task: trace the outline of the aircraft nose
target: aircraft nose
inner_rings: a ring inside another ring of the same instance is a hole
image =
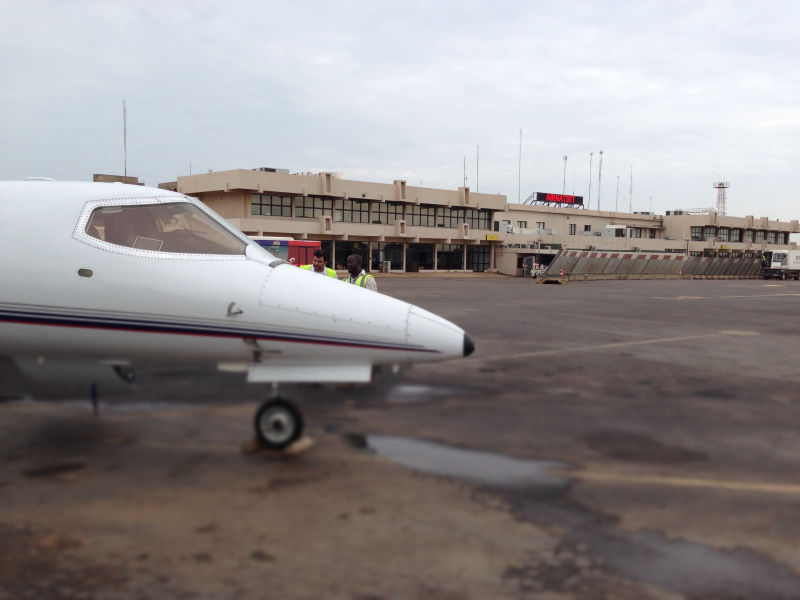
[[[464,333],[464,345],[463,356],[468,356],[472,354],[475,349],[475,345],[473,341],[470,336],[466,333]]]
[[[413,360],[444,360],[466,356],[474,350],[474,343],[463,329],[441,317],[412,304],[409,311],[407,323],[407,341],[425,351]]]

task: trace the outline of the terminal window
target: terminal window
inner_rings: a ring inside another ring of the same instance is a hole
[[[703,237],[702,232],[703,229],[702,226],[691,226],[691,241],[702,241]]]
[[[369,223],[369,201],[347,200],[341,200],[336,203],[337,207],[334,211],[334,220],[340,222]]]
[[[458,208],[440,207],[437,216],[437,226],[440,227],[453,228],[464,222],[464,209]]]
[[[377,224],[392,225],[398,220],[404,220],[404,204],[399,202],[374,202],[372,208],[372,223]]]
[[[417,226],[434,227],[436,223],[436,215],[435,217],[436,207],[433,205],[413,205],[409,206],[409,210],[411,219],[411,226]]]
[[[485,230],[490,230],[491,214],[491,210],[485,209],[465,209],[465,220],[472,230],[480,229]]]
[[[324,198],[320,196],[309,196],[305,197],[297,197],[295,200],[295,216],[298,218],[319,218],[324,215],[332,215],[333,200],[329,198]]]
[[[251,197],[251,215],[255,215],[281,217],[291,217],[292,213],[292,198],[283,196],[259,194],[253,194]]]
[[[569,227],[569,235],[576,235],[577,225],[575,224],[570,224]]]

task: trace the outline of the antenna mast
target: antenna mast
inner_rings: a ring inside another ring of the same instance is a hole
[[[479,161],[480,147],[478,143],[476,153],[476,194],[479,190]]]
[[[632,213],[632,200],[633,178],[633,168],[631,164],[631,169],[629,193],[629,213]]]
[[[522,128],[520,128],[519,145],[519,156],[518,179],[518,203],[520,203],[521,197],[521,162],[522,140]]]
[[[124,176],[127,177],[127,133],[126,110],[126,103],[124,99],[122,103],[123,115],[123,138],[124,160]]]
[[[603,156],[603,152],[601,149],[599,152],[600,157],[599,161],[598,180],[598,189],[597,208],[598,212],[600,209],[600,200],[601,182],[602,170]]]
[[[713,183],[713,187],[717,189],[716,212],[720,215],[726,215],[726,190],[730,187],[730,183],[726,181],[719,181]]]

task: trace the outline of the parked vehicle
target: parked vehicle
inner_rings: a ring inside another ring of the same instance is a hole
[[[282,238],[251,236],[251,239],[277,257],[286,261],[296,266],[311,264],[314,251],[321,249],[321,245],[320,241],[301,240],[296,240],[289,238]]]
[[[785,280],[791,278],[796,280],[800,279],[800,250],[778,250],[772,252],[768,261],[765,257],[762,261],[762,275],[764,279],[768,279],[772,278]]]

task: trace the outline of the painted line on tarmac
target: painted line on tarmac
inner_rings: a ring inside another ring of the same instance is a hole
[[[776,293],[772,294],[760,294],[738,295],[716,296],[686,296],[664,297],[653,297],[653,299],[670,300],[699,300],[710,299],[714,300],[721,299],[756,298],[773,297],[793,297],[800,296],[800,293]]]
[[[753,482],[727,481],[691,478],[640,475],[630,475],[587,471],[550,471],[551,474],[563,476],[585,481],[591,481],[605,483],[623,483],[635,485],[649,485],[691,488],[710,489],[792,495],[800,495],[800,485]]]
[[[479,356],[474,358],[484,361],[505,361],[517,359],[559,354],[596,351],[600,350],[658,344],[664,344],[722,337],[739,336],[759,336],[759,332],[731,330],[723,330],[709,334],[651,339],[603,344],[591,346],[577,346],[573,347],[514,354],[502,356],[484,357]]]

